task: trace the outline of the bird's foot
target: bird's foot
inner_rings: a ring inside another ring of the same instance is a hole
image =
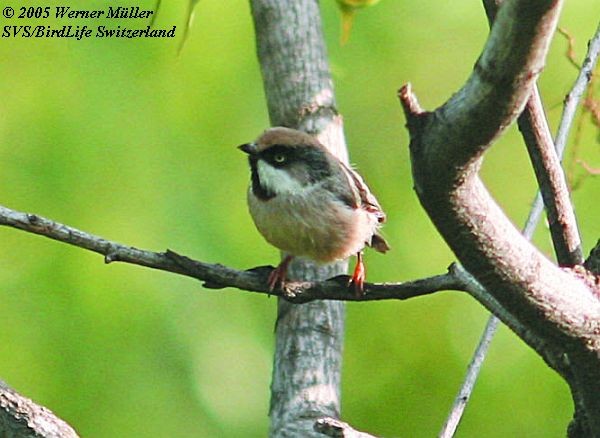
[[[363,261],[362,252],[358,252],[357,255],[357,261],[354,269],[353,274],[349,282],[349,286],[353,284],[355,292],[357,298],[363,297],[364,293],[364,282],[366,277],[366,273]]]
[[[278,284],[282,287],[286,280],[287,270],[290,263],[294,256],[287,255],[279,265],[270,272],[267,282],[268,286],[270,292],[272,292]]]

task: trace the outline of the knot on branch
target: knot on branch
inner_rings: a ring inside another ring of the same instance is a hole
[[[399,89],[398,94],[399,99],[404,111],[407,122],[407,127],[412,138],[414,136],[420,131],[421,122],[424,115],[429,114],[422,109],[415,94],[413,93],[411,84],[407,83]]]
[[[335,418],[329,417],[319,418],[314,424],[313,429],[317,432],[326,436],[338,438],[374,438],[372,435],[358,431],[351,427],[349,424]]]

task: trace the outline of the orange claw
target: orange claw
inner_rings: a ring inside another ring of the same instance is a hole
[[[353,284],[357,298],[361,298],[364,294],[364,282],[366,277],[366,273],[364,265],[363,260],[362,252],[357,252],[357,260],[352,277],[351,276],[350,284]]]
[[[279,265],[270,272],[267,282],[270,293],[274,290],[278,283],[279,283],[281,287],[285,283],[288,266],[293,258],[291,255],[287,255]]]

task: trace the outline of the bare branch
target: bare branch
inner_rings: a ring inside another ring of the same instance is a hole
[[[488,320],[482,336],[471,361],[468,366],[466,375],[459,392],[456,396],[445,423],[443,426],[438,438],[449,438],[453,437],[457,429],[467,404],[473,391],[479,372],[481,368],[490,344],[499,324],[499,319],[493,315]]]
[[[445,290],[466,290],[464,284],[451,272],[421,279],[402,283],[365,283],[364,296],[357,296],[354,290],[348,286],[350,277],[346,275],[339,275],[324,281],[313,282],[309,281],[299,281],[287,282],[283,290],[277,289],[270,292],[266,287],[268,275],[273,268],[272,266],[264,266],[245,271],[238,271],[219,265],[210,265],[181,256],[171,251],[167,251],[165,255],[176,263],[184,270],[186,275],[206,281],[205,287],[216,289],[231,287],[278,296],[297,304],[318,300],[357,301],[370,301],[390,299],[404,300]]]
[[[527,144],[542,192],[537,195],[525,230],[533,232],[539,218],[542,208],[542,197],[547,210],[553,240],[559,263],[563,265],[571,265],[580,264],[583,258],[575,220],[568,194],[563,172],[558,170],[558,163],[562,158],[577,107],[591,79],[600,51],[600,25],[589,43],[587,53],[575,83],[566,97],[564,107],[556,137],[555,155],[548,146],[552,143],[538,92],[536,87],[533,94],[528,103],[524,112],[519,119],[519,126]]]
[[[573,394],[578,415],[588,436],[600,435],[600,370],[598,355],[600,348],[600,303],[593,288],[573,271],[561,270],[547,259],[518,232],[489,194],[478,176],[482,155],[492,142],[517,116],[525,104],[543,64],[551,37],[555,28],[561,1],[545,1],[507,0],[498,11],[486,46],[465,86],[440,108],[431,113],[414,112],[415,99],[408,87],[401,89],[400,97],[408,121],[413,178],[420,201],[439,231],[462,264],[509,315],[499,315],[501,320],[516,331],[524,325],[532,336],[520,336],[568,381]],[[563,350],[565,360],[558,358],[554,352]]]
[[[566,143],[578,105],[590,81],[597,62],[600,50],[600,25],[595,34],[588,44],[588,50],[581,69],[573,86],[565,99],[565,103],[559,126],[555,140],[555,146],[558,157],[562,160]],[[532,233],[540,217],[543,210],[543,202],[541,194],[538,192],[534,201],[533,206],[527,221],[526,230],[531,229]]]
[[[581,249],[574,215],[560,162],[556,154],[536,85],[523,112],[519,118],[519,127],[526,143],[536,172],[540,174],[538,181],[547,187],[545,204],[551,206],[547,210],[552,222],[559,225],[551,228],[552,233],[558,260],[564,264],[574,264],[581,263]],[[440,438],[452,437],[455,433],[471,395],[491,342],[497,330],[499,321],[498,317],[492,313],[489,318],[468,368],[463,382],[450,410],[448,417],[439,435]],[[540,215],[531,215],[524,227],[523,236],[530,241],[540,218]],[[498,10],[495,2],[484,2],[489,21],[492,22]],[[545,184],[546,180],[559,180],[558,188],[554,190],[555,184]],[[477,291],[482,298],[488,294],[484,291]],[[554,203],[555,191],[559,193],[555,197],[561,201]],[[569,218],[560,224],[559,217]],[[535,202],[530,213],[536,212]],[[521,331],[521,336],[526,336],[527,332]],[[571,258],[571,254],[579,256]],[[548,175],[556,174],[554,178]],[[565,211],[562,215],[558,211]],[[513,327],[517,323],[513,320]],[[550,154],[550,158],[544,157]]]
[[[582,317],[581,311],[600,315],[600,305],[585,287],[572,276],[558,269],[521,236],[492,199],[477,176],[480,155],[494,138],[513,120],[525,103],[532,85],[543,64],[548,44],[556,23],[560,3],[552,1],[541,2],[507,1],[499,11],[485,49],[473,74],[465,86],[441,108],[432,113],[415,114],[407,103],[411,92],[405,87],[401,96],[409,121],[416,118],[420,122],[411,131],[411,154],[416,190],[425,209],[461,262],[506,309],[523,321],[539,321],[538,331],[561,338],[564,334],[590,336],[589,319]],[[568,313],[559,316],[551,311],[558,306]],[[493,65],[503,65],[502,73],[494,70],[487,72]]]
[[[563,266],[573,266],[583,263],[583,255],[580,238],[565,176],[560,163],[560,159],[556,152],[544,112],[543,107],[537,86],[535,86],[525,108],[518,120],[518,124],[526,144],[537,179],[546,210],[552,239],[558,263]]]
[[[498,319],[493,313],[489,319],[469,366],[463,382],[440,434],[439,437],[450,437],[454,435],[474,387],[489,345],[498,327]],[[541,148],[547,150],[554,146],[539,98],[539,93],[536,85],[532,95],[519,119],[519,126],[526,141],[531,143],[529,150],[533,155],[534,167],[537,161],[545,161],[540,158],[536,160],[536,150]],[[561,246],[566,249],[563,253],[568,256],[572,251],[567,248],[575,249],[579,240],[576,231],[574,216],[567,222],[565,227],[553,227],[553,240],[560,239],[565,243]],[[541,193],[538,191],[523,230],[523,236],[530,240],[541,216],[543,203]],[[498,6],[505,0],[483,0],[484,6],[491,26],[497,12]],[[559,214],[555,203],[546,201],[545,205],[551,205],[552,214],[554,218],[572,216],[572,207],[570,203],[565,205],[564,200],[559,206],[566,206],[567,211],[564,215]],[[588,270],[597,274],[600,272],[600,261],[594,257],[594,249],[586,261],[585,266]],[[598,54],[594,52],[594,44],[590,44],[587,58],[589,65],[593,65],[594,61]],[[568,264],[569,260],[565,257],[558,256],[559,263]],[[567,118],[564,113],[560,125],[567,123]],[[554,369],[559,369],[562,365],[556,360]],[[564,185],[561,196],[568,197]],[[578,263],[578,259],[574,258],[569,262],[573,264]],[[538,167],[543,174],[544,164]],[[571,42],[569,38],[569,51],[572,51]],[[550,353],[546,356],[560,357]],[[557,167],[555,162],[548,167]],[[520,336],[529,334],[521,331]],[[536,342],[533,337],[529,342]],[[556,154],[559,161],[562,157]],[[574,87],[578,86],[577,81]],[[585,89],[581,91],[582,95]]]
[[[56,416],[48,409],[35,403],[31,400],[22,396],[0,380],[0,437],[7,437],[32,438],[78,438],[77,433],[65,422]]]
[[[437,168],[448,164],[447,158],[452,157],[452,166],[462,167],[476,159],[506,127],[520,114],[533,85],[543,66],[545,55],[557,20],[560,2],[552,0],[535,2],[509,1],[500,9],[489,36],[485,49],[477,62],[473,73],[463,87],[445,104],[426,119],[428,135],[435,136],[441,131],[447,136],[445,144],[435,145],[436,154],[429,153],[429,142],[420,142],[420,149],[411,148],[411,152],[427,158]],[[416,114],[405,104],[405,112],[409,121]],[[421,190],[417,180],[416,191]]]
[[[103,238],[51,220],[35,214],[19,212],[0,206],[0,224],[47,237],[104,255],[106,263],[120,261],[186,275],[179,266],[163,254],[142,250],[107,240]],[[207,265],[210,272],[219,271],[214,267]],[[221,276],[227,273],[220,273]]]
[[[267,276],[274,267],[264,266],[242,271],[218,264],[211,264],[191,259],[169,250],[162,253],[143,250],[111,241],[37,215],[19,212],[0,206],[0,225],[8,226],[66,243],[104,255],[106,262],[124,262],[183,275],[203,281],[206,288],[213,289],[232,287],[247,291],[283,297],[288,301],[298,304],[316,300],[359,301],[369,301],[389,299],[403,300],[445,290],[465,290],[464,285],[453,273],[448,273],[402,283],[365,283],[365,294],[361,297],[357,297],[353,288],[348,288],[349,280],[348,275],[341,275],[325,281],[302,281],[288,282],[283,290],[268,291]]]
[[[562,158],[566,145],[568,136],[580,101],[585,92],[586,88],[592,77],[598,58],[600,51],[600,23],[595,34],[588,44],[588,50],[574,85],[565,98],[564,106],[558,131],[555,139],[555,143],[558,156]]]

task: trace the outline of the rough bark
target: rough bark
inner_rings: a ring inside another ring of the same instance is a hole
[[[559,144],[555,144],[552,138],[539,92],[536,84],[525,107],[518,119],[518,125],[526,145],[540,188],[544,193],[544,200],[539,190],[536,195],[522,233],[526,239],[531,240],[540,218],[544,203],[548,220],[551,225],[550,230],[558,263],[563,266],[572,266],[581,264],[582,260],[581,244],[574,212],[570,199],[563,170],[560,164],[562,156],[559,152]],[[485,356],[498,327],[498,318],[492,313],[469,365],[463,382],[440,434],[440,438],[452,437],[457,429],[482,367]],[[482,0],[490,26],[491,28],[499,7],[504,0]],[[558,128],[570,123],[568,115],[564,113]]]
[[[301,129],[318,136],[322,143],[343,160],[348,161],[340,118],[335,107],[334,94],[321,27],[319,7],[317,0],[251,0],[256,35],[257,51],[263,77],[271,124]],[[338,417],[340,410],[340,387],[345,308],[343,303],[318,301],[296,306],[279,299],[276,329],[276,347],[271,388],[270,436],[320,436],[313,429],[314,421],[321,417]],[[320,266],[304,260],[297,260],[291,265],[290,278],[309,280],[323,279],[346,272],[347,262]]]
[[[54,415],[51,411],[44,407],[36,404],[31,400],[19,394],[7,386],[4,382],[0,381],[0,437],[5,438],[77,438],[78,436],[74,430],[65,422]]]
[[[490,196],[478,175],[482,155],[492,143],[521,112],[542,69],[550,40],[560,11],[561,2],[553,0],[533,1],[514,0],[504,2],[497,13],[488,41],[467,83],[445,105],[433,112],[424,112],[419,106],[409,87],[405,86],[400,95],[406,113],[411,140],[410,149],[415,188],[420,201],[435,225],[462,264],[512,318],[498,315],[568,381],[575,399],[577,427],[571,428],[592,436],[600,436],[600,364],[597,357],[600,347],[600,305],[594,289],[571,271],[561,269],[547,259],[521,235]]]

